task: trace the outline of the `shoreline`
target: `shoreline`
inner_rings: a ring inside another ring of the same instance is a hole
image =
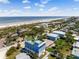
[[[29,24],[41,22],[48,22],[54,20],[63,19],[61,18],[57,18],[53,19],[49,19],[45,20],[47,19],[43,20],[34,20],[21,22],[17,22],[4,24],[0,24],[0,29],[10,27],[14,26],[18,26],[26,24],[26,25]]]

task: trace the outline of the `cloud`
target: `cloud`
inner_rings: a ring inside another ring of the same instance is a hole
[[[9,13],[12,14],[17,14],[21,11],[20,10],[14,9],[12,11],[11,9]]]
[[[0,10],[0,17],[3,16],[30,16],[35,14],[27,10],[23,10],[15,9],[8,10],[4,9],[6,10]]]
[[[79,2],[79,0],[74,0],[75,2]]]
[[[61,9],[57,7],[53,7],[47,10],[43,10],[45,9],[43,8],[38,9],[41,10],[39,12],[37,11],[34,12],[30,11],[26,10],[28,9],[22,10],[16,9],[8,10],[4,9],[6,10],[0,10],[0,16],[78,16],[79,15],[79,11],[77,10],[72,10],[75,8],[70,9],[72,8],[68,9],[70,8],[66,9]],[[42,11],[44,12],[41,12]]]
[[[40,3],[35,3],[34,5],[38,7],[44,8],[49,1],[52,1],[50,0],[40,0]]]
[[[37,3],[34,4],[35,6],[39,6],[39,4]]]
[[[47,10],[49,11],[52,12],[50,11],[55,11],[59,9],[57,7],[53,7]]]
[[[44,11],[44,9],[45,5],[37,3],[35,3],[35,6],[40,8],[38,8],[39,10],[40,11]]]
[[[0,16],[14,16],[21,15],[21,13],[22,11],[15,9],[11,9],[13,10],[0,10]]]
[[[34,5],[38,7],[42,7],[42,8],[46,6],[43,4],[35,3]]]
[[[39,7],[45,7],[45,5],[41,4],[40,3]]]
[[[73,8],[73,10],[79,10],[79,8]]]
[[[0,16],[51,16],[56,15],[61,13],[58,11],[59,10],[52,12],[54,11],[51,12],[47,11],[47,12],[43,10],[45,9],[41,8],[40,7],[39,11],[43,11],[44,12],[39,12],[35,11],[37,12],[32,12],[25,10],[25,11],[17,9],[7,10],[0,10]]]
[[[44,9],[42,8],[40,8],[39,11],[44,11]]]
[[[10,3],[10,1],[8,0],[0,0],[0,3]]]
[[[46,4],[50,1],[52,0],[40,0],[42,4]]]
[[[28,0],[22,0],[22,3],[30,3],[30,1]]]
[[[31,6],[27,6],[25,7],[23,8],[25,9],[31,9]]]

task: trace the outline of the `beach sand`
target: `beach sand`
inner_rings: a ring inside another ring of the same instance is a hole
[[[53,19],[49,19],[45,20],[47,19],[41,20],[34,20],[30,21],[20,22],[10,23],[4,24],[0,24],[0,29],[3,28],[15,26],[21,26],[19,25],[29,24],[41,22],[49,22],[49,21],[61,19],[62,18],[57,18]]]

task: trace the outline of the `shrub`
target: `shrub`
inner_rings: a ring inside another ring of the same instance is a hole
[[[6,56],[10,56],[11,55],[15,52],[16,52],[16,47],[12,47],[7,51]]]

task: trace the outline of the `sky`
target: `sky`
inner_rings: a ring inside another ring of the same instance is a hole
[[[0,16],[79,16],[79,0],[0,0]]]

